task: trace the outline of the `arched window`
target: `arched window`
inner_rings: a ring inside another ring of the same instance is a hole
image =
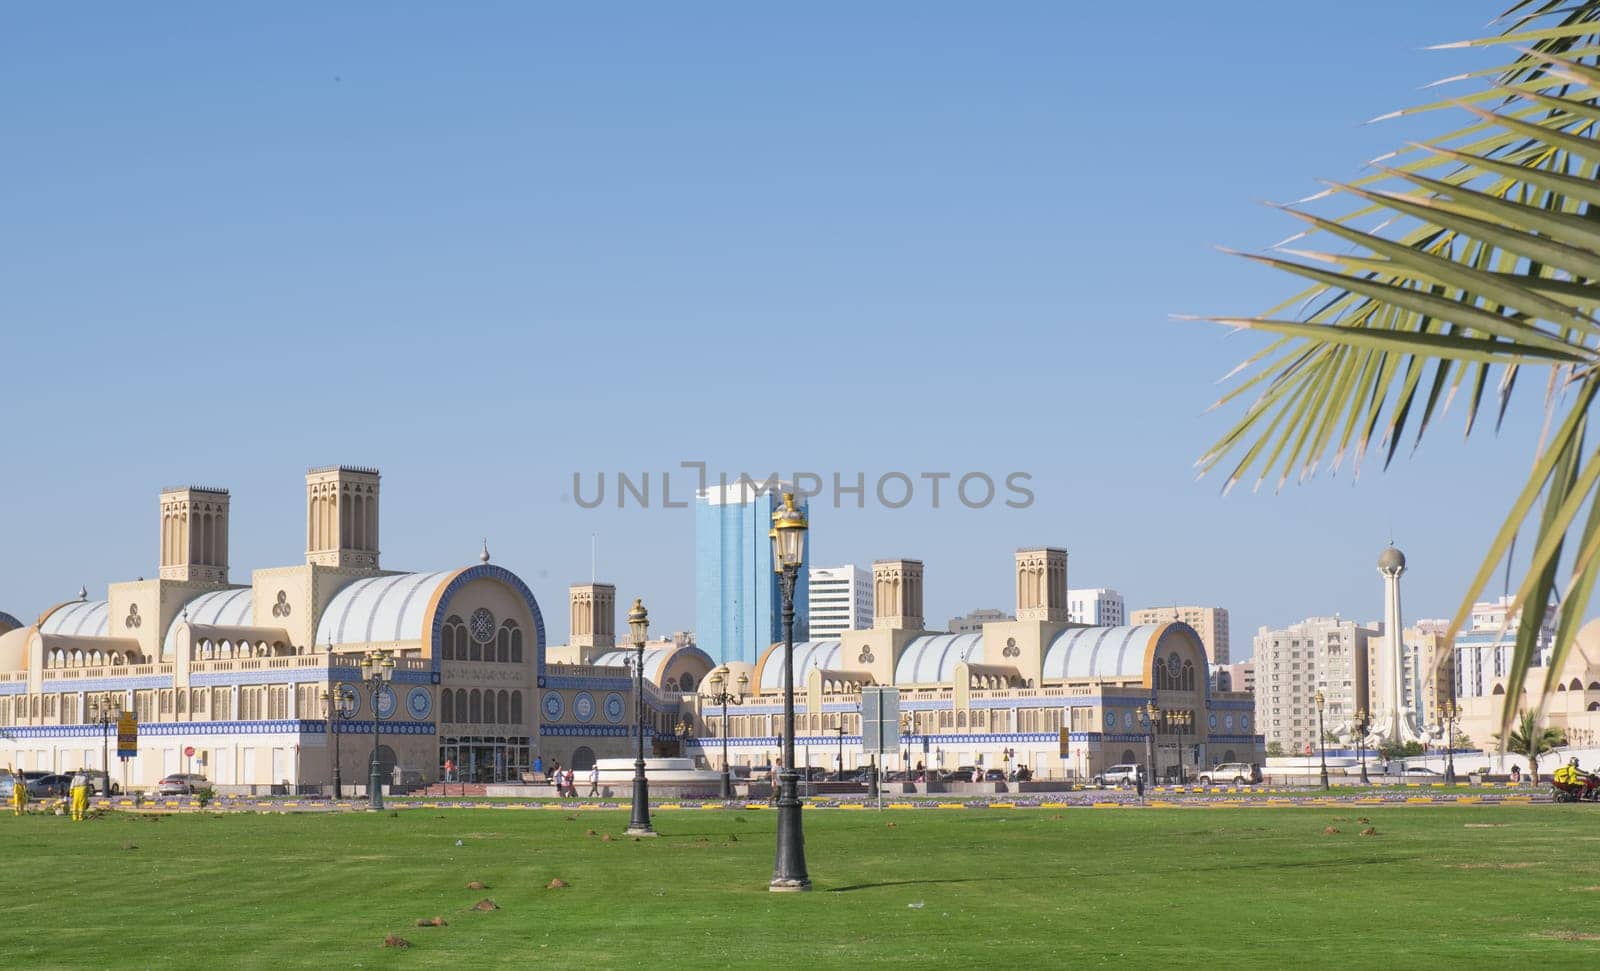
[[[523,659],[523,636],[520,628],[513,626],[511,632],[511,663],[522,663]]]
[[[495,644],[496,653],[494,659],[499,662],[510,662],[510,633],[508,627],[502,626],[497,634]]]
[[[453,692],[446,690],[441,692],[441,721],[449,723],[454,721],[454,697]]]
[[[506,724],[510,722],[509,692],[503,690],[498,693],[497,702],[497,722],[501,724]]]
[[[443,660],[454,660],[456,656],[457,633],[462,627],[462,622],[459,616],[452,615],[446,620],[441,633],[441,651]]]
[[[474,724],[481,724],[483,720],[483,714],[481,692],[477,689],[473,689],[469,696],[469,723]]]
[[[1570,684],[1570,690],[1579,691],[1583,690],[1583,684],[1581,679],[1575,677]]]
[[[469,639],[469,644],[466,659],[473,661],[478,661],[482,660],[482,649],[478,640],[474,637]]]
[[[1496,684],[1492,692],[1493,695],[1505,695],[1504,685]]]
[[[511,691],[510,704],[510,723],[520,725],[523,721],[523,711],[522,692],[518,690]]]
[[[465,689],[458,689],[454,692],[455,696],[455,708],[456,720],[459,722],[466,722],[469,712],[467,694]]]
[[[1182,682],[1182,690],[1189,691],[1194,691],[1196,686],[1196,677],[1194,664],[1190,661],[1185,661],[1183,665]]]

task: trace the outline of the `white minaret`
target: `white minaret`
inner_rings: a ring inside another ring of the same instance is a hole
[[[1383,649],[1379,659],[1378,682],[1379,700],[1372,727],[1373,733],[1395,741],[1422,741],[1424,737],[1416,726],[1412,709],[1406,698],[1404,672],[1403,627],[1400,592],[1400,579],[1406,568],[1406,559],[1402,552],[1391,545],[1380,553],[1377,569],[1384,578],[1385,598]]]

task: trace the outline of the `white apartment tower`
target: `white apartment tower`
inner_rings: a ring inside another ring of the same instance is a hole
[[[1114,589],[1102,588],[1068,589],[1068,616],[1071,623],[1109,627],[1122,626],[1127,622],[1124,596]]]
[[[1323,730],[1338,736],[1348,735],[1357,709],[1368,709],[1368,640],[1378,632],[1337,617],[1310,618],[1282,629],[1260,628],[1254,639],[1256,721],[1269,747],[1276,743],[1285,755],[1303,754],[1309,745],[1314,751],[1318,741],[1315,696],[1320,690],[1324,696]]]
[[[874,605],[872,573],[850,563],[835,567],[813,568],[809,571],[809,632],[812,639],[833,638],[846,631],[871,629]]]

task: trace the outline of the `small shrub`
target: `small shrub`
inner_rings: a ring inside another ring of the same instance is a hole
[[[208,787],[194,791],[194,799],[197,805],[204,810],[215,798],[215,793],[214,789],[210,787]]]

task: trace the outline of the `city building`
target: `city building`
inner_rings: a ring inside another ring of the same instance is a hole
[[[869,627],[873,613],[873,592],[870,572],[850,564],[836,567],[812,568],[809,573],[809,636],[815,638],[836,636],[844,631]]]
[[[1514,698],[1507,693],[1506,677],[1502,675],[1493,680],[1487,693],[1460,697],[1461,716],[1455,730],[1458,736],[1464,735],[1471,745],[1491,753],[1502,727],[1502,717],[1509,703],[1513,716],[1539,708],[1546,686],[1553,680],[1554,686],[1550,695],[1542,701],[1541,725],[1555,728],[1564,735],[1569,745],[1582,748],[1600,747],[1600,620],[1590,620],[1578,631],[1567,656],[1555,672],[1548,665],[1529,670],[1522,692]],[[1541,767],[1547,774],[1561,762],[1559,755],[1545,757]],[[1469,768],[1458,755],[1458,769]]]
[[[1223,668],[1216,669],[1218,674],[1217,688],[1226,691],[1242,691],[1254,694],[1256,685],[1256,666],[1254,660],[1231,663]]]
[[[1015,616],[998,609],[979,608],[962,617],[952,618],[947,625],[948,632],[954,634],[969,634],[981,632],[985,624],[1016,620]]]
[[[781,491],[792,486],[771,481],[758,482],[742,477],[734,483],[714,485],[696,493],[696,528],[695,627],[698,646],[719,663],[734,661],[753,663],[772,642],[783,639],[779,579],[773,568],[769,535],[772,513],[781,506]],[[809,584],[800,582],[794,594],[796,615],[795,638],[805,639],[809,612]],[[808,576],[809,563],[802,563],[800,577]]]
[[[41,611],[31,623],[0,613],[0,765],[55,772],[104,767],[123,788],[152,787],[163,775],[186,770],[204,774],[222,792],[327,791],[339,762],[352,789],[365,784],[376,722],[383,779],[423,784],[437,780],[446,759],[455,762],[458,779],[486,782],[520,779],[538,755],[584,769],[598,756],[630,754],[636,706],[634,684],[614,643],[615,590],[599,583],[575,587],[569,605],[575,643],[590,646],[581,663],[547,663],[546,626],[534,594],[518,576],[490,562],[486,545],[475,564],[424,572],[397,572],[380,566],[380,475],[372,469],[333,465],[306,473],[305,563],[254,570],[246,583],[233,582],[229,554],[230,492],[192,485],[159,493],[159,554],[155,578],[113,583],[102,600],[86,592]],[[681,745],[682,689],[693,691],[713,663],[704,653],[673,639],[652,643],[646,655],[645,717],[653,751],[672,753]],[[116,761],[116,724],[94,716],[115,706],[137,718],[138,754],[124,762]],[[393,652],[392,678],[374,695],[357,662],[375,649]],[[331,713],[324,695],[343,699],[344,711]]]
[[[1127,622],[1124,597],[1119,591],[1106,588],[1080,588],[1068,590],[1069,619],[1075,623],[1096,626],[1121,626]]]
[[[1187,624],[1199,633],[1214,666],[1224,666],[1231,662],[1228,610],[1220,607],[1190,606],[1151,607],[1134,611],[1128,622],[1136,625],[1178,622]]]
[[[922,563],[914,560],[875,561],[873,626],[794,645],[797,763],[833,767],[842,753],[845,768],[863,765],[860,707],[864,688],[895,685],[900,691],[901,749],[883,760],[887,767],[927,765],[943,768],[1024,764],[1038,777],[1085,779],[1117,762],[1149,764],[1153,748],[1157,777],[1194,776],[1196,767],[1226,761],[1262,762],[1264,754],[1249,694],[1214,690],[1206,650],[1194,628],[1182,623],[1086,628],[1068,621],[1065,550],[1043,547],[1016,552],[1016,619],[992,619],[975,632],[933,632],[923,624]],[[785,673],[783,645],[773,645],[753,665],[736,662],[721,666],[722,684],[746,683],[749,692],[728,712],[729,761],[736,766],[766,766],[779,750]],[[710,766],[721,766],[721,707],[710,704],[708,687],[698,698],[699,719],[686,748]],[[1142,710],[1153,701],[1161,713],[1152,729]]]
[[[1255,667],[1255,712],[1269,750],[1286,755],[1300,754],[1317,745],[1317,715],[1314,700],[1318,690],[1325,696],[1324,731],[1336,735],[1348,734],[1357,709],[1368,710],[1369,640],[1377,631],[1337,617],[1314,617],[1282,629],[1259,628],[1252,644]]]
[[[1492,601],[1481,601],[1474,604],[1466,628],[1457,633],[1453,646],[1456,698],[1488,696],[1495,682],[1504,678],[1511,664],[1521,619],[1521,611],[1506,617],[1513,598],[1504,596]],[[1536,639],[1536,664],[1543,666],[1547,662],[1555,639],[1557,610],[1553,605],[1547,610]],[[1417,621],[1417,627],[1421,632],[1442,634],[1449,628],[1448,618]]]

